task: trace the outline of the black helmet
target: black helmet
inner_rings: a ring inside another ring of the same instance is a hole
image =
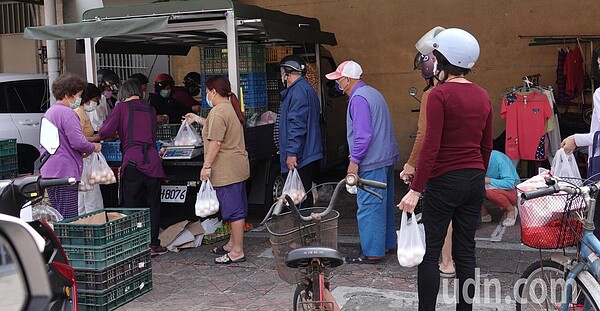
[[[185,87],[196,86],[200,86],[200,74],[197,72],[189,72],[184,78],[183,82]]]
[[[141,73],[134,73],[128,78],[131,79],[135,79],[139,81],[141,85],[142,84],[148,84],[149,82],[149,80],[147,76]]]
[[[278,68],[282,68],[284,69],[286,73],[295,72],[299,72],[304,75],[305,74],[307,70],[306,63],[301,57],[294,55],[289,55],[282,58],[277,67]]]
[[[120,79],[117,74],[113,71],[109,69],[100,69],[97,71],[98,87],[102,90],[106,87],[110,87],[110,89],[114,92],[118,91],[120,84]]]

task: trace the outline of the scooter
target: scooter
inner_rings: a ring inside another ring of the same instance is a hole
[[[70,265],[63,249],[55,233],[46,220],[40,219],[28,223],[45,241],[45,246],[41,254],[43,261],[47,266],[47,275],[50,285],[52,294],[48,306],[40,306],[42,310],[59,311],[66,311],[77,310],[76,285],[74,269]],[[29,175],[0,183],[0,212],[15,217],[19,217],[22,209],[43,198],[46,188],[50,187],[71,185],[76,182],[76,178],[58,179],[45,179],[38,175]],[[42,119],[40,143],[46,150],[36,162],[36,172],[41,167],[52,154],[59,148],[58,129],[46,119]]]

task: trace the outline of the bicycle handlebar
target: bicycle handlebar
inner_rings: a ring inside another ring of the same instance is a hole
[[[49,187],[61,186],[72,185],[76,183],[76,179],[71,177],[72,178],[52,179],[40,179],[39,181],[39,185],[41,189],[45,189]]]
[[[600,186],[600,182],[584,186],[579,187],[574,185],[559,185],[558,180],[554,177],[548,177],[546,183],[548,187],[525,192],[521,193],[520,197],[524,200],[528,200],[540,197],[554,194],[562,191],[571,194],[581,195],[597,192]]]

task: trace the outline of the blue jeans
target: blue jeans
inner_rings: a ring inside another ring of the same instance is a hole
[[[359,188],[357,192],[357,201],[358,205],[357,216],[358,226],[362,252],[366,257],[383,257],[385,254],[385,249],[395,249],[397,242],[396,235],[394,195],[394,173],[393,166],[390,166],[359,173],[360,177],[365,179],[383,182],[387,184],[387,189],[382,189],[368,188],[384,197],[382,200],[364,191]]]
[[[422,221],[425,227],[426,239],[426,251],[423,261],[418,267],[418,285],[419,311],[430,311],[435,310],[436,300],[439,289],[440,277],[438,264],[441,250],[450,220],[452,220],[453,229],[452,244],[452,253],[456,269],[456,273],[459,283],[457,311],[472,311],[472,304],[466,302],[464,298],[474,296],[475,288],[470,285],[466,293],[462,292],[463,284],[469,279],[475,280],[475,233],[480,219],[481,206],[485,198],[485,171],[476,169],[463,169],[452,171],[428,181],[423,199]]]

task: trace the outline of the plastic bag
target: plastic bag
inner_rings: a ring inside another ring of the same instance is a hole
[[[202,139],[194,128],[185,122],[183,122],[174,140],[174,146],[196,146],[202,144]]]
[[[32,207],[32,219],[34,220],[38,220],[43,219],[50,223],[61,221],[64,219],[62,215],[55,209],[49,206],[45,205],[37,205]]]
[[[289,172],[282,190],[282,196],[283,198],[286,194],[292,198],[293,202],[297,205],[301,204],[305,197],[305,190],[301,179],[297,170],[298,169],[294,169]]]
[[[267,124],[271,124],[276,122],[277,117],[277,113],[271,111],[267,111],[261,115],[259,125]]]
[[[88,174],[89,183],[90,185],[101,184],[106,185],[116,183],[116,178],[113,171],[108,165],[103,155],[99,152],[100,153],[94,153],[88,157],[91,157],[90,162]]]
[[[576,160],[573,154],[568,155],[564,152],[563,147],[557,150],[552,162],[551,171],[552,175],[560,177],[582,178],[579,171]]]
[[[87,157],[83,159],[83,167],[81,179],[78,185],[78,190],[81,191],[89,191],[93,190],[94,186],[94,185],[90,183],[89,174],[90,167],[91,163],[91,157]]]
[[[202,182],[201,186],[197,195],[195,206],[195,212],[197,216],[204,218],[211,215],[215,214],[219,209],[219,202],[216,193],[209,180],[207,180]]]
[[[397,241],[398,245],[397,250],[397,257],[400,265],[404,267],[414,267],[422,262],[425,252],[425,233],[423,224],[418,224],[415,217],[411,217],[411,221],[407,221],[407,212],[403,211],[402,213],[400,230],[397,231]]]

